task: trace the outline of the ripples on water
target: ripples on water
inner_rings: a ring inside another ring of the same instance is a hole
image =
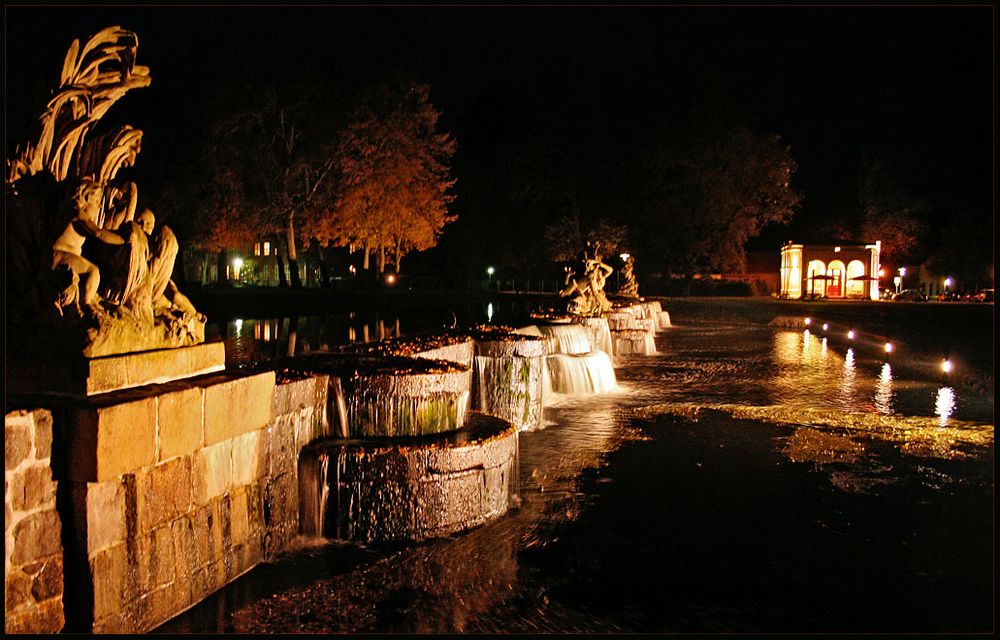
[[[831,345],[811,333],[761,327],[675,327],[657,335],[658,356],[622,358],[617,362],[618,390],[595,397],[547,397],[543,427],[520,435],[520,506],[502,519],[463,534],[422,544],[366,548],[328,543],[297,551],[244,577],[223,594],[163,627],[161,631],[559,632],[658,631],[974,631],[990,628],[993,399],[964,393],[941,381],[903,379],[879,356]],[[251,594],[241,599],[231,595],[240,589]]]

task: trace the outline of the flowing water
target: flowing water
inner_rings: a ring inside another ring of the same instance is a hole
[[[657,355],[624,357],[616,361],[617,388],[599,395],[546,397],[543,427],[520,434],[518,506],[496,521],[464,533],[419,544],[365,546],[302,538],[295,549],[255,569],[157,632],[988,632],[993,626],[993,464],[994,398],[967,392],[939,380],[907,378],[877,354],[852,350],[799,330],[701,324],[675,326],[656,334]]]

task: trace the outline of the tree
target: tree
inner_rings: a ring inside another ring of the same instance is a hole
[[[744,243],[768,225],[788,223],[796,211],[800,198],[790,185],[791,177],[796,167],[789,150],[776,135],[755,133],[744,126],[733,129],[724,128],[709,136],[689,138],[656,150],[658,158],[648,169],[649,184],[646,196],[645,237],[665,259],[665,267],[672,272],[689,275],[701,272],[740,270],[745,266]]]
[[[388,82],[370,87],[364,96],[353,120],[341,133],[337,151],[338,196],[329,216],[318,226],[317,237],[325,238],[339,246],[360,247],[364,252],[364,268],[368,270],[371,253],[378,253],[378,273],[383,272],[388,252],[398,274],[405,253],[435,246],[444,226],[457,218],[447,210],[454,197],[449,191],[456,181],[449,176],[450,162],[457,145],[449,134],[436,131],[440,114],[429,101],[430,86],[410,81],[398,75]]]
[[[253,106],[229,110],[216,124],[206,161],[212,180],[202,206],[205,220],[201,233],[201,245],[230,247],[236,242],[251,244],[256,238],[282,238],[287,253],[291,287],[302,287],[298,269],[298,242],[324,223],[322,218],[333,202],[333,191],[329,177],[334,166],[335,118],[331,117],[328,96],[315,89],[304,92],[300,86],[290,84],[261,92],[252,90],[248,85],[234,85],[233,104]]]
[[[556,223],[545,228],[546,250],[550,259],[555,262],[573,262],[580,252],[587,244],[600,242],[601,252],[605,257],[615,255],[628,250],[628,226],[617,225],[605,218],[599,219],[597,225],[582,233],[579,218],[572,216],[565,216]]]
[[[929,207],[924,200],[914,195],[890,176],[884,165],[879,159],[867,155],[861,158],[857,190],[861,221],[858,231],[860,237],[868,241],[881,240],[881,257],[892,264],[915,256],[921,249],[921,245],[926,236]]]

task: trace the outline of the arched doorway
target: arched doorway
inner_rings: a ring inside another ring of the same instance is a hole
[[[811,298],[825,295],[826,270],[826,266],[824,262],[820,260],[811,260],[807,266],[807,295]]]
[[[826,274],[828,277],[826,289],[826,296],[832,298],[840,298],[845,296],[844,284],[846,268],[843,262],[839,260],[834,260],[829,263]]]
[[[865,267],[863,262],[859,260],[853,260],[847,265],[846,296],[853,298],[864,298],[866,293],[869,280],[865,275]]]

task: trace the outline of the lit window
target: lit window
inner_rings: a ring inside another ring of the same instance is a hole
[[[260,251],[261,247],[260,248],[260,243],[255,243],[254,248],[254,255],[257,256],[261,255]]]
[[[270,255],[270,243],[268,242],[264,242],[263,245],[263,254],[266,255]]]

